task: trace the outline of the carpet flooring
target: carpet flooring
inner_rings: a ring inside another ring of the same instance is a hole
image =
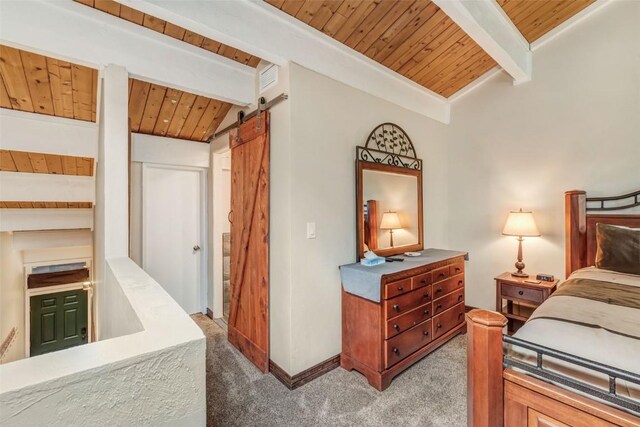
[[[321,377],[291,392],[271,374],[262,374],[226,341],[226,332],[206,316],[197,314],[192,317],[205,333],[207,341],[207,425],[216,427],[241,426],[386,426],[392,425],[429,427],[434,426],[466,426],[466,335],[458,336],[448,343],[397,377],[385,392],[379,392],[369,386],[365,378],[354,371],[348,372],[341,368],[335,369]]]

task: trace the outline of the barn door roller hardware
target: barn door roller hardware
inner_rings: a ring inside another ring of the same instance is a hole
[[[252,117],[257,116],[257,129],[259,130],[261,125],[260,120],[262,112],[263,112],[284,100],[288,99],[288,95],[283,93],[267,102],[264,97],[260,97],[258,101],[258,108],[250,113],[246,113],[243,111],[239,111],[237,121],[218,132],[214,133],[209,142],[233,129],[238,127]]]

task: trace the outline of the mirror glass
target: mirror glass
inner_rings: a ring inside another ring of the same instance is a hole
[[[371,250],[382,256],[386,256],[398,254],[408,251],[418,251],[422,249],[421,172],[392,166],[360,164],[360,192],[358,196],[360,208],[358,213],[359,229],[359,256],[362,257],[364,252]]]

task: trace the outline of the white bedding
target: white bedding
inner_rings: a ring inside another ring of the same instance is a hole
[[[609,331],[622,323],[627,331],[638,337],[640,333],[640,310],[571,296],[556,296],[548,299],[535,312],[531,319],[516,333],[515,337],[564,352],[638,374],[640,374],[640,339]],[[608,377],[583,368],[545,357],[544,367],[603,388],[608,391]],[[569,278],[585,278],[640,287],[640,276],[618,273],[589,267],[575,272]],[[563,313],[575,314],[577,318],[588,313],[592,319],[589,323],[601,325],[601,327],[588,326],[552,319],[536,317],[541,316],[559,314],[561,318]],[[618,380],[617,393],[640,401],[640,386]],[[528,362],[535,364],[535,354],[515,347],[509,350],[509,355],[524,359]]]

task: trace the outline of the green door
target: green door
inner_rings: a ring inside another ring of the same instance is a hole
[[[30,299],[31,308],[30,319],[30,355],[34,356],[78,345],[88,343],[87,291],[79,289],[70,291],[33,296]]]

